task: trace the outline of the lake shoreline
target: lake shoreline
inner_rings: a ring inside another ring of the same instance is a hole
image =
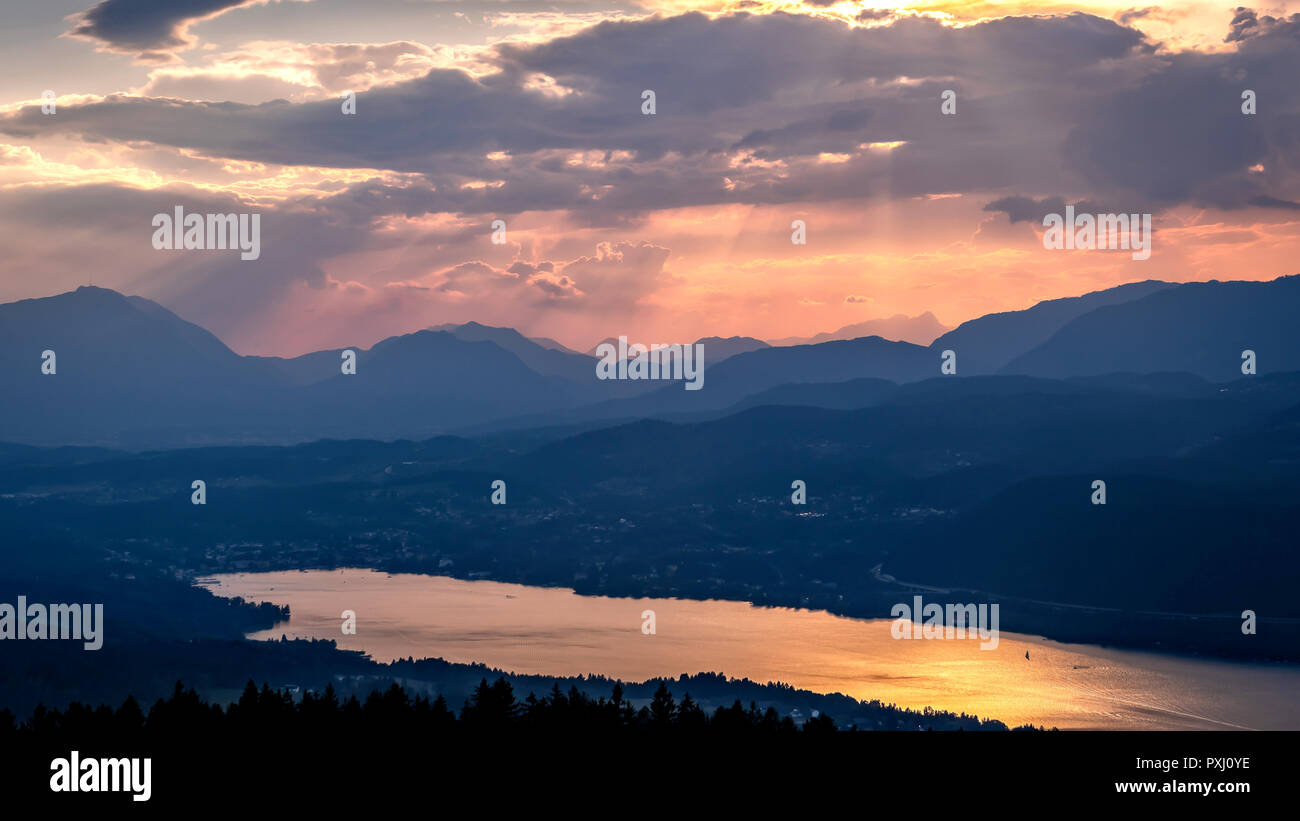
[[[1123,638],[1127,635],[1143,636],[1141,628],[1148,625],[1169,626],[1172,621],[1230,621],[1227,615],[1205,615],[1168,617],[1109,610],[1086,605],[1032,602],[1015,597],[985,593],[987,601],[1001,604],[1002,620],[1008,632],[1041,637],[1065,645],[1090,645],[1120,651],[1148,652],[1187,659],[1288,666],[1300,669],[1300,619],[1262,620],[1272,629],[1285,630],[1294,642],[1277,641],[1273,646],[1292,646],[1291,652],[1217,652],[1177,641],[1177,630],[1148,632],[1161,638]],[[612,591],[587,584],[525,580],[501,574],[458,573],[451,566],[438,572],[379,565],[307,565],[265,568],[232,572],[336,571],[346,569],[364,569],[382,573],[419,575],[434,578],[451,578],[467,582],[482,581],[570,591],[579,596],[628,599],[663,599],[681,601],[746,603],[758,608],[826,613],[840,617],[863,620],[889,619],[891,606],[899,602],[910,602],[914,593],[946,589],[914,583],[872,581],[880,607],[871,610],[765,600],[757,601],[752,597],[710,596],[704,597],[645,590],[619,589]],[[191,580],[232,574],[230,570],[190,573]],[[1104,619],[1111,629],[1098,629],[1094,622]],[[1078,627],[1078,616],[1093,620],[1086,626]],[[981,592],[946,588],[952,592],[965,594]],[[1240,619],[1230,619],[1234,628],[1240,625]]]
[[[271,592],[270,601],[291,606],[291,620],[249,637],[334,638],[342,649],[362,649],[377,661],[436,656],[454,663],[479,663],[524,674],[567,675],[593,673],[629,681],[708,671],[827,693],[836,692],[917,709],[927,706],[998,717],[1007,722],[1084,729],[1158,729],[1300,727],[1293,699],[1277,698],[1278,689],[1300,688],[1300,669],[1285,663],[1263,663],[1060,641],[1044,636],[1002,631],[1004,650],[982,655],[956,640],[899,642],[888,639],[889,618],[863,619],[823,610],[727,600],[594,596],[569,588],[353,568],[205,575],[194,580],[218,594],[255,599]],[[354,609],[363,628],[357,637],[339,635],[337,601],[363,602]],[[658,653],[676,640],[679,657],[658,667],[637,666],[645,652]],[[651,606],[660,612],[656,645],[641,633],[640,612]],[[800,634],[800,642],[789,642],[782,633]],[[394,603],[404,596],[409,606],[404,612]],[[1247,702],[1263,699],[1257,714]],[[998,709],[999,699],[1011,700],[1008,709]]]

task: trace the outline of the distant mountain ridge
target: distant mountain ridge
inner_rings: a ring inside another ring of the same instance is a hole
[[[1198,282],[1163,288],[1138,299],[1105,305],[1074,318],[1046,341],[1008,362],[1000,372],[1060,377],[1082,376],[1121,372],[1185,371],[1216,382],[1242,377],[1243,351],[1253,351],[1259,373],[1300,370],[1300,321],[1296,312],[1300,305],[1300,274],[1265,282]]]
[[[1097,308],[1139,299],[1157,291],[1176,286],[1170,283],[1149,280],[1126,284],[1080,296],[1042,301],[1025,310],[993,313],[966,322],[934,340],[931,347],[937,350],[950,349],[959,352],[961,363],[959,371],[971,375],[997,372],[1017,356],[1045,342],[1069,322]]]
[[[463,341],[474,342],[488,341],[513,354],[532,370],[545,375],[558,376],[581,382],[589,381],[595,365],[587,355],[546,347],[524,336],[513,329],[488,326],[472,321],[458,325],[445,324],[429,330],[436,332],[445,332]]]
[[[701,338],[690,344],[703,345],[707,364],[717,364],[737,354],[769,347],[769,344],[756,338],[736,336],[726,337],[711,336]],[[602,345],[609,344],[617,348],[620,339],[610,336],[588,350],[587,355],[593,357],[599,357],[599,351]],[[628,338],[628,345],[639,342],[640,340]]]
[[[919,345],[928,345],[935,339],[950,329],[940,323],[933,313],[928,311],[913,317],[899,314],[886,318],[874,319],[844,326],[835,331],[819,333],[811,337],[788,337],[769,341],[772,346],[787,346],[805,344],[819,344],[823,342],[853,339],[871,336],[878,336],[891,341],[903,341]]]
[[[942,351],[955,351],[958,378],[998,373],[1056,379],[1181,371],[1216,383],[1241,378],[1242,351],[1255,351],[1259,374],[1300,370],[1300,276],[1263,282],[1135,283],[971,320],[924,346],[874,336],[776,348],[750,337],[705,337],[704,389],[687,392],[680,381],[598,379],[593,357],[540,344],[513,330],[472,322],[388,338],[367,349],[356,346],[357,374],[341,374],[342,348],[287,358],[236,355],[215,336],[149,300],[87,285],[68,293],[0,305],[0,440],[22,443],[151,447],[251,443],[284,444],[324,438],[422,438],[473,428],[482,432],[704,413],[768,403],[844,407],[868,405],[889,393],[884,383],[903,385],[938,378]],[[55,374],[42,374],[42,351],[56,352]]]

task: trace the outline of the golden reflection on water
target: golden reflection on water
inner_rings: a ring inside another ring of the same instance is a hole
[[[1300,729],[1300,667],[1211,661],[1053,642],[1042,638],[1002,632],[996,650],[980,650],[980,640],[898,640],[891,637],[891,619],[855,620],[817,611],[757,607],[739,602],[588,597],[563,589],[349,569],[220,575],[200,582],[221,595],[290,605],[291,621],[248,638],[329,638],[343,648],[363,651],[375,659],[440,657],[453,662],[476,662],[518,673],[555,675],[600,674],[629,681],[707,671],[764,682],[777,681],[819,692],[836,692],[917,709],[927,706],[999,719],[1012,726],[1028,723],[1065,728],[1148,729]],[[356,611],[357,635],[341,634],[343,610]],[[641,613],[655,610],[656,635],[643,635]]]

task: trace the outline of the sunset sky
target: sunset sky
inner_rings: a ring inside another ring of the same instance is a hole
[[[1300,2],[1269,2],[1246,10],[1213,3],[881,3],[815,0],[514,1],[350,0],[8,0],[0,14],[0,301],[49,295],[91,283],[149,297],[215,333],[239,353],[293,355],[471,319],[556,339],[582,351],[608,335],[668,343],[708,335],[807,336],[867,319],[931,311],[945,324],[1136,280],[1271,279],[1300,269]],[[1076,202],[1080,210],[1154,214],[1152,258],[1137,262],[1126,252],[1044,250],[1041,216]],[[151,216],[179,205],[188,212],[261,213],[261,259],[243,262],[231,251],[155,251]],[[791,244],[793,220],[807,223],[807,245]],[[939,110],[944,89],[957,92],[956,115]],[[656,91],[656,114],[641,114],[642,90]],[[1258,114],[1240,112],[1245,88],[1257,94]],[[495,219],[507,222],[507,244],[490,242]],[[345,91],[358,93],[354,117],[340,111]],[[41,113],[43,90],[57,94],[55,114]]]

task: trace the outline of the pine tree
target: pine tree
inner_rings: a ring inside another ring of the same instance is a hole
[[[658,726],[667,726],[675,720],[677,713],[677,709],[671,693],[668,689],[665,682],[661,680],[652,700],[650,711],[654,724]]]

